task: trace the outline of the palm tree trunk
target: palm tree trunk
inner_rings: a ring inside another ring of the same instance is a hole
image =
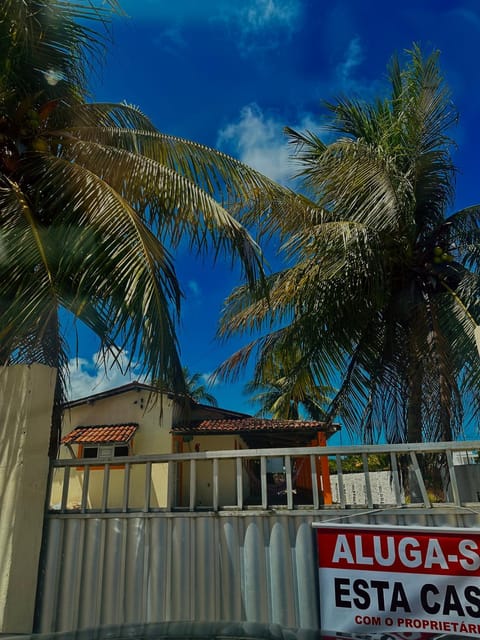
[[[410,360],[408,364],[407,375],[407,426],[406,441],[413,443],[422,441],[422,369],[417,356],[416,347],[416,341],[412,337],[409,356]],[[414,489],[415,481],[412,487],[410,460],[409,455],[401,455],[400,460],[401,474],[403,487],[406,495],[411,497],[411,493]]]
[[[439,441],[449,441],[453,440],[452,433],[453,389],[455,382],[449,374],[448,360],[452,355],[449,348],[451,346],[442,341],[442,332],[439,325],[439,318],[437,305],[432,305],[431,310],[432,334],[432,338],[436,347],[436,361],[438,369],[439,401],[439,423],[436,438]]]
[[[407,442],[422,442],[422,367],[416,356],[416,351],[410,351],[410,362],[408,366],[408,382],[407,417],[407,431],[406,438]]]
[[[441,372],[440,377],[441,398],[440,399],[440,435],[439,440],[444,441],[450,441],[453,439],[452,432],[451,418],[452,398],[452,391],[447,379]]]
[[[57,307],[55,305],[49,312],[44,324],[44,329],[40,338],[43,360],[45,364],[57,369],[57,373],[52,414],[52,419],[48,454],[50,459],[56,459],[60,443],[61,435],[62,413],[62,406],[65,400],[65,393],[64,378],[63,374],[65,362],[65,353],[62,346],[62,341]]]
[[[48,455],[51,460],[55,460],[57,456],[60,443],[61,435],[63,392],[60,373],[57,368],[57,374],[54,398],[54,403],[52,413],[52,420],[49,445]]]

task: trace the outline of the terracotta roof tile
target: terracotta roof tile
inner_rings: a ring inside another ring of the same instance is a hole
[[[117,443],[125,443],[130,441],[138,428],[138,424],[102,425],[79,426],[62,438],[61,443],[64,444]]]
[[[245,418],[243,419],[227,419],[205,420],[192,423],[188,425],[181,425],[173,427],[173,433],[230,433],[280,431],[286,432],[309,431],[317,432],[330,430],[326,424],[318,421],[298,420],[282,420],[255,418]],[[334,431],[338,425],[332,425]]]

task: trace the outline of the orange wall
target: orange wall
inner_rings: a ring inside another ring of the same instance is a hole
[[[329,470],[327,455],[316,458],[316,468],[317,478],[321,478],[321,485],[320,489],[323,496],[324,504],[332,504],[332,495]],[[312,490],[312,478],[309,460],[302,458],[297,460],[297,464],[301,466],[297,476],[296,486],[301,489]],[[311,442],[309,446],[315,447],[322,446],[326,446],[326,437],[324,433],[320,432],[316,436]]]

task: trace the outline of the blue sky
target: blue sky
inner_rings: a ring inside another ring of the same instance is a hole
[[[400,53],[417,41],[427,53],[433,48],[441,50],[441,66],[450,88],[461,119],[453,135],[459,145],[454,155],[458,166],[456,208],[480,202],[478,167],[480,95],[479,82],[480,1],[406,0],[399,2],[372,0],[180,0],[120,0],[127,16],[113,20],[113,40],[102,68],[92,76],[92,91],[96,101],[126,101],[139,106],[163,132],[189,138],[235,155],[278,181],[289,184],[295,171],[283,133],[284,125],[321,132],[322,120],[321,101],[346,93],[367,99],[383,92],[387,64],[393,53]],[[197,260],[181,250],[175,256],[176,268],[185,296],[179,332],[182,359],[191,371],[207,375],[241,344],[241,339],[222,344],[214,339],[222,301],[239,281],[239,272],[230,270],[230,263]],[[122,372],[111,370],[107,378],[95,369],[96,341],[81,330],[78,362],[72,362],[72,396],[83,395],[125,382]],[[211,389],[223,407],[249,412],[254,410],[241,390],[246,379],[237,384],[220,384]]]

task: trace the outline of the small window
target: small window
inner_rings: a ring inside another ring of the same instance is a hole
[[[120,446],[115,446],[114,456],[117,457],[127,456],[130,455],[130,451],[128,445],[118,445]]]
[[[95,459],[102,463],[106,463],[114,458],[119,457],[131,456],[132,452],[130,446],[127,444],[120,444],[118,445],[100,445],[96,446],[86,445],[79,445],[78,454],[78,458]],[[124,466],[122,462],[121,464],[112,466],[111,468],[123,468]],[[100,469],[104,467],[96,467],[94,466],[90,469]],[[82,469],[84,467],[78,467],[78,469]]]
[[[98,453],[97,457],[100,459],[109,459],[115,456],[115,447],[112,445],[103,445],[98,448]]]
[[[97,446],[83,445],[83,453],[79,450],[79,457],[87,458],[110,459],[116,457],[130,456],[130,450],[128,445],[105,445]]]
[[[78,452],[80,453],[80,457],[87,458],[97,458],[98,456],[98,447],[88,446],[84,446],[83,448],[83,452]]]

